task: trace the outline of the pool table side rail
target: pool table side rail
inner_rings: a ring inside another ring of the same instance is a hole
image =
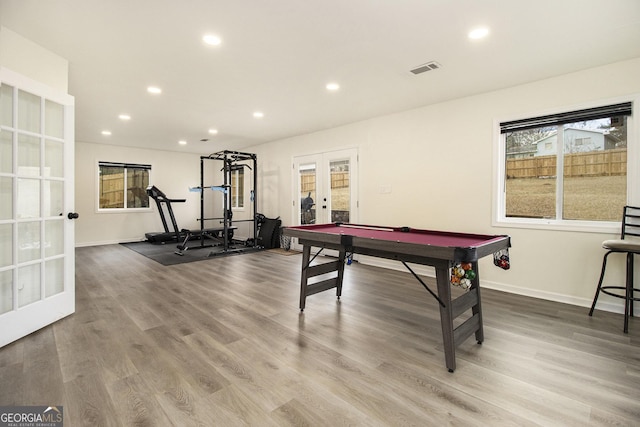
[[[466,237],[481,240],[487,240],[500,236],[474,233],[463,233],[439,230],[420,229],[408,227],[374,226],[373,225],[342,223],[328,223],[324,224],[314,224],[294,226],[284,226],[285,234],[297,237],[294,233],[301,232],[305,233],[310,232],[317,233],[338,234],[349,234],[348,230],[351,228],[362,228],[376,230],[385,230],[391,232],[403,232],[403,229],[407,229],[409,232],[417,234],[426,234],[442,236],[456,236],[463,235]],[[340,232],[334,231],[338,229],[342,230]]]
[[[474,262],[488,255],[509,247],[509,237],[503,237],[489,241],[473,247],[454,247],[425,245],[421,244],[392,241],[375,241],[372,239],[353,237],[352,242],[353,250],[357,253],[363,253],[363,248],[364,250],[390,254],[384,258],[393,258],[395,253],[400,260],[400,256],[408,256],[438,260],[443,260],[455,262]],[[424,263],[429,264],[426,260]]]
[[[479,245],[470,247],[436,246],[391,240],[374,239],[366,237],[353,236],[346,233],[322,232],[321,229],[336,228],[329,224],[294,227],[288,227],[283,230],[285,235],[298,238],[300,244],[338,250],[344,247],[351,251],[365,255],[378,256],[385,258],[402,260],[424,264],[431,265],[438,260],[446,260],[456,262],[472,262],[503,249],[510,248],[510,236],[494,236],[475,234],[466,235],[483,241]],[[443,235],[459,235],[455,233],[423,230],[418,231],[414,229],[413,232],[420,232]]]

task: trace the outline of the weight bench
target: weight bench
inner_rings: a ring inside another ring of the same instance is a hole
[[[220,227],[218,228],[210,228],[201,230],[193,231],[186,229],[181,230],[181,233],[184,237],[181,244],[177,245],[178,250],[174,252],[177,255],[183,256],[185,251],[189,250],[188,241],[194,239],[200,239],[201,244],[197,247],[201,248],[217,246],[224,244],[225,234],[225,227]],[[238,228],[234,226],[226,227],[226,235],[227,243],[231,243],[233,237],[234,231]],[[210,239],[218,242],[215,244],[204,245],[204,239]],[[221,232],[223,236],[219,236]]]

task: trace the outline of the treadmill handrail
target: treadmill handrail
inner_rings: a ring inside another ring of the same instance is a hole
[[[186,199],[173,199],[167,198],[165,194],[154,185],[149,185],[146,190],[147,195],[155,200],[164,229],[166,233],[170,233],[162,206],[163,202],[166,207],[170,217],[171,223],[174,229],[174,233],[177,240],[179,240],[180,232],[173,211],[171,203],[179,203],[186,202]]]
[[[171,199],[163,197],[157,196],[157,198],[152,196],[151,197],[161,202],[174,202],[179,203],[186,202],[186,199]]]

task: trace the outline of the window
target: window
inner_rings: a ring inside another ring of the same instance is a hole
[[[586,146],[590,144],[591,144],[591,138],[589,137],[585,137],[583,138],[576,138],[575,141],[575,147]]]
[[[244,208],[244,166],[240,165],[231,170],[231,194],[232,208]]]
[[[577,224],[587,226],[620,221],[624,204],[628,204],[628,184],[629,180],[628,167],[632,170],[637,167],[631,156],[627,156],[627,148],[632,145],[630,127],[632,123],[632,102],[626,102],[551,115],[500,123],[500,161],[497,217],[498,223],[538,225],[548,224],[567,226]],[[522,152],[532,152],[534,156],[522,157]]]
[[[105,162],[99,162],[99,173],[98,206],[100,210],[129,209],[149,208],[149,197],[146,192],[149,182],[149,177],[151,169],[150,165]]]

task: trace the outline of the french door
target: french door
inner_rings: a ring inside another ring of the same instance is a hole
[[[75,308],[74,253],[74,219],[78,215],[73,213],[74,193],[73,175],[74,167],[74,98],[4,68],[0,68],[0,347],[12,342],[74,312]]]
[[[317,224],[337,222],[357,222],[358,157],[356,149],[346,149],[317,154],[295,157],[293,167],[295,175],[294,206],[293,217],[297,224]]]

